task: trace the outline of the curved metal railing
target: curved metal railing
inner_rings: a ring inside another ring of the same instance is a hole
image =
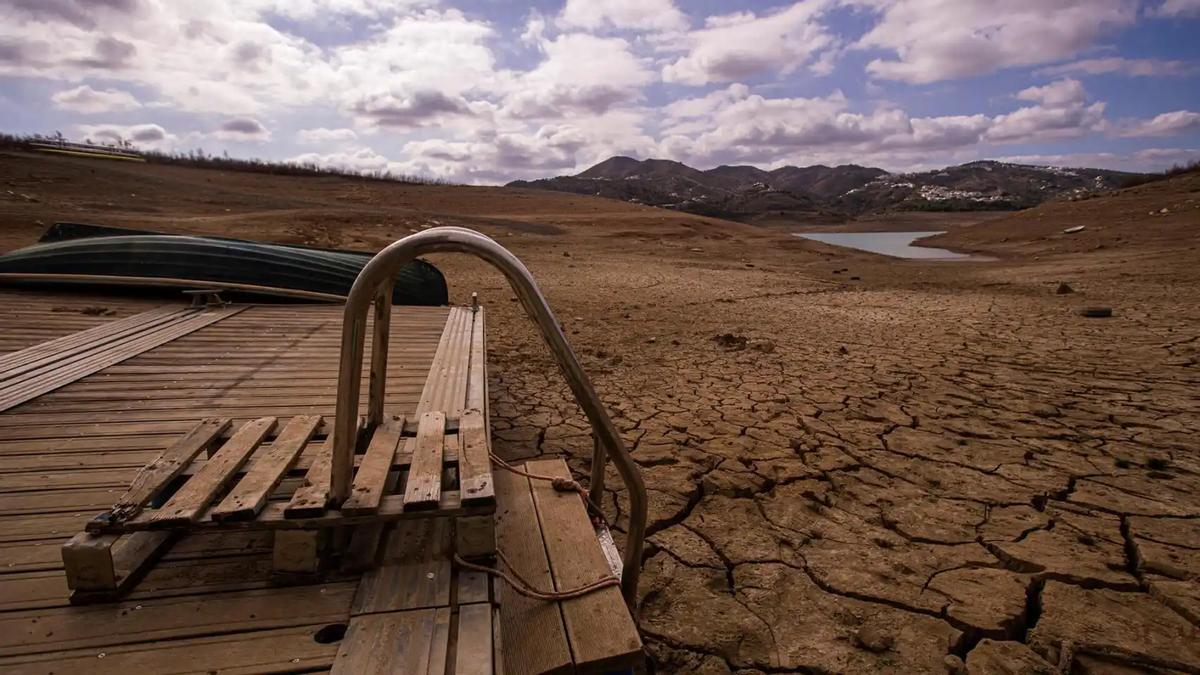
[[[365,265],[351,288],[344,310],[331,473],[331,501],[339,505],[350,495],[367,312],[375,299],[375,318],[367,419],[368,427],[380,423],[386,386],[388,332],[390,327],[391,295],[397,271],[419,255],[438,252],[469,253],[489,263],[506,277],[528,316],[534,321],[553,354],[577,402],[591,424],[595,440],[591,481],[591,495],[597,506],[602,496],[606,465],[610,456],[628,491],[631,511],[623,562],[622,593],[630,607],[635,601],[647,519],[647,495],[640,471],[626,449],[617,430],[590,382],[530,272],[518,258],[492,239],[480,233],[461,227],[438,227],[402,238],[382,250]]]

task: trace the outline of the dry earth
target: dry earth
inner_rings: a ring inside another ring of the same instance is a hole
[[[1200,282],[1200,180],[1193,176],[1084,202],[1056,204],[951,230],[946,243],[998,255],[995,262],[921,263],[858,254],[746,226],[571,195],[469,188],[422,188],[321,179],[289,178],[0,155],[0,245],[9,248],[31,241],[44,224],[60,218],[372,249],[431,223],[460,223],[481,228],[511,247],[532,268],[622,430],[651,490],[651,525],[637,618],[660,673],[791,672],[1200,672]],[[590,435],[552,363],[498,275],[460,258],[438,258],[458,301],[477,290],[488,307],[494,420],[499,451],[510,458],[560,454],[586,476]],[[1112,319],[1081,318],[1080,306],[1113,306]],[[623,495],[610,496],[609,516],[621,527]],[[1081,236],[1060,233],[1075,223],[1089,226]],[[1075,293],[1054,292],[1065,280]]]

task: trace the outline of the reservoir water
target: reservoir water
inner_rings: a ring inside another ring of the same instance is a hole
[[[796,233],[797,236],[829,244],[853,248],[879,254],[902,258],[933,260],[949,260],[986,259],[981,257],[952,251],[945,249],[911,245],[916,239],[944,233],[940,231],[912,231],[910,232],[848,232],[822,233],[818,232]]]

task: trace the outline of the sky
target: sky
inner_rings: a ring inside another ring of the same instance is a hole
[[[523,4],[486,0],[0,0],[0,130],[12,133],[62,133],[71,139],[128,140],[140,148],[310,162],[484,184],[575,173],[612,155],[674,159],[702,169],[729,163],[777,166],[856,163],[898,171],[922,170],[981,159],[1154,171],[1200,157],[1200,0],[803,0],[794,3],[706,0],[548,0]]]

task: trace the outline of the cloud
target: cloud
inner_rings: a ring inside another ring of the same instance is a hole
[[[1178,110],[1157,115],[1151,119],[1125,123],[1118,135],[1126,137],[1160,137],[1171,136],[1194,131],[1200,131],[1200,112]]]
[[[259,141],[269,140],[271,136],[270,131],[258,120],[251,117],[234,117],[223,122],[213,136],[223,140],[246,141],[246,140]]]
[[[1165,0],[1162,4],[1153,8],[1148,12],[1153,16],[1166,17],[1193,17],[1200,16],[1200,0]]]
[[[51,96],[51,100],[56,108],[86,114],[125,111],[141,108],[141,103],[131,94],[125,91],[114,89],[96,90],[86,84],[75,88],[58,92]]]
[[[106,36],[99,39],[95,42],[91,55],[81,58],[76,61],[79,65],[89,68],[105,70],[116,70],[129,67],[133,58],[136,54],[137,50],[134,44],[115,38]]]
[[[1066,78],[1041,86],[1030,87],[1016,94],[1018,99],[1035,102],[1036,105],[1021,108],[1013,112],[997,116],[985,135],[985,140],[1002,143],[1018,143],[1075,138],[1106,129],[1104,113],[1106,107],[1103,102],[1087,103],[1088,97],[1083,85],[1077,80]]]
[[[448,94],[432,89],[425,89],[406,93],[401,92],[372,94],[359,99],[349,106],[350,112],[372,125],[397,128],[412,128],[427,125],[451,116],[465,116],[473,114],[469,103],[460,96]]]
[[[47,21],[61,21],[86,29],[93,29],[97,24],[98,18],[105,15],[129,15],[135,13],[141,6],[141,0],[7,0],[8,9],[19,18]]]
[[[595,114],[604,112],[620,104],[636,100],[640,95],[641,88],[653,81],[653,74],[642,60],[634,55],[628,42],[619,38],[603,38],[581,33],[571,33],[540,43],[546,57],[532,70],[514,77],[501,104],[501,113],[519,119],[555,117],[559,118],[580,112]]]
[[[686,51],[685,55],[662,67],[662,78],[668,82],[700,86],[711,83],[741,80],[765,74],[788,75],[807,64],[815,63],[818,69],[827,72],[830,64],[819,59],[821,53],[836,47],[840,41],[819,22],[820,15],[830,4],[824,0],[812,0],[796,3],[782,10],[760,16],[750,11],[708,18],[705,28],[690,32],[674,44]]]
[[[1088,75],[1113,74],[1121,74],[1129,76],[1179,76],[1191,74],[1196,71],[1196,66],[1186,61],[1149,59],[1128,59],[1120,57],[1086,59],[1041,69],[1035,72],[1041,75],[1052,76],[1075,74]]]
[[[84,124],[77,127],[81,135],[94,141],[102,143],[116,144],[126,140],[142,146],[157,148],[169,145],[175,141],[175,137],[158,124],[147,123],[132,125],[116,125],[110,124],[92,125]]]
[[[1168,148],[1149,148],[1129,153],[1089,152],[1050,154],[1030,154],[994,157],[998,161],[1027,164],[1073,167],[1101,168],[1128,171],[1159,171],[1200,159],[1200,149]]]
[[[1130,26],[1137,18],[1137,0],[1026,0],[998,4],[993,0],[846,0],[850,4],[861,6],[878,15],[880,20],[857,43],[857,48],[869,50],[879,49],[895,53],[895,58],[877,58],[868,63],[867,70],[872,77],[915,83],[925,83],[980,75],[1015,66],[1026,66],[1063,60],[1072,57],[1115,29]]]
[[[594,31],[609,28],[638,31],[675,31],[687,29],[688,19],[676,6],[673,0],[567,0],[556,22],[563,27]]]
[[[295,156],[285,161],[302,164],[313,164],[318,166],[345,170],[371,172],[391,170],[395,163],[369,148],[358,148],[326,154],[316,153],[306,153]]]
[[[358,135],[354,130],[347,128],[340,128],[332,129],[321,127],[319,128],[306,129],[300,130],[297,134],[297,142],[304,144],[317,144],[333,142],[347,142],[357,140]]]

